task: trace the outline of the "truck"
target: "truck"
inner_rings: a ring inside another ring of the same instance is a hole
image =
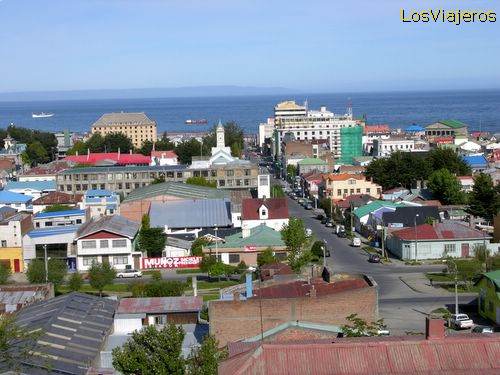
[[[473,321],[469,318],[467,314],[452,314],[450,320],[450,326],[456,329],[468,329],[473,327],[474,325]]]

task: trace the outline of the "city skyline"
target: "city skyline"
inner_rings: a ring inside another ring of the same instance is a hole
[[[212,1],[209,5],[199,0],[185,1],[53,1],[46,3],[25,0],[19,1],[5,0],[0,3],[0,54],[5,57],[0,62],[0,71],[5,72],[0,83],[0,92],[162,88],[221,86],[280,88],[302,92],[351,92],[473,89],[500,88],[500,75],[496,66],[500,53],[500,35],[497,23],[443,24],[407,24],[400,21],[400,8],[410,9],[420,6],[450,9],[467,6],[453,1],[431,1],[423,5],[410,1],[357,2],[352,4],[317,1],[305,3],[246,1],[236,3],[225,0]],[[490,1],[474,2],[474,9],[491,9]]]

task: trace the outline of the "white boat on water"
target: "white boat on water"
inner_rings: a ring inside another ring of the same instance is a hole
[[[48,118],[54,116],[54,113],[46,113],[42,112],[40,113],[32,113],[32,118]]]

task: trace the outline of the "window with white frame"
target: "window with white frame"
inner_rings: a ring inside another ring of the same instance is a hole
[[[92,249],[96,248],[96,241],[94,240],[85,240],[87,241],[82,241],[82,249]]]
[[[127,241],[124,239],[121,239],[117,240],[112,240],[112,247],[115,248],[123,248],[127,246]]]
[[[100,240],[100,248],[109,248],[109,241],[107,240]]]
[[[454,253],[456,250],[456,244],[445,244],[444,246],[444,250],[445,254],[447,254]]]
[[[116,265],[127,265],[128,263],[128,257],[126,256],[114,256],[113,259],[113,264]]]
[[[97,257],[95,256],[86,256],[85,258],[84,256],[82,260],[83,266],[91,266],[93,262],[97,263]]]

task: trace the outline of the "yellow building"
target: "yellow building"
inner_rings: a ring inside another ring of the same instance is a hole
[[[133,145],[137,148],[141,147],[144,141],[148,140],[152,142],[157,142],[157,126],[156,122],[148,118],[146,114],[142,112],[138,113],[129,113],[121,112],[119,113],[111,113],[102,115],[92,126],[91,129],[92,134],[99,133],[104,136],[107,134],[119,132],[124,134],[132,140]]]
[[[350,195],[361,194],[366,194],[378,198],[381,194],[382,190],[381,186],[369,180],[367,180],[365,176],[361,174],[348,174],[344,173],[342,174],[333,174],[323,175],[323,179],[325,190],[325,196],[334,200],[340,200],[345,198]]]
[[[23,252],[21,247],[0,247],[0,264],[7,266],[9,266],[12,272],[23,272],[24,267],[23,266]]]

